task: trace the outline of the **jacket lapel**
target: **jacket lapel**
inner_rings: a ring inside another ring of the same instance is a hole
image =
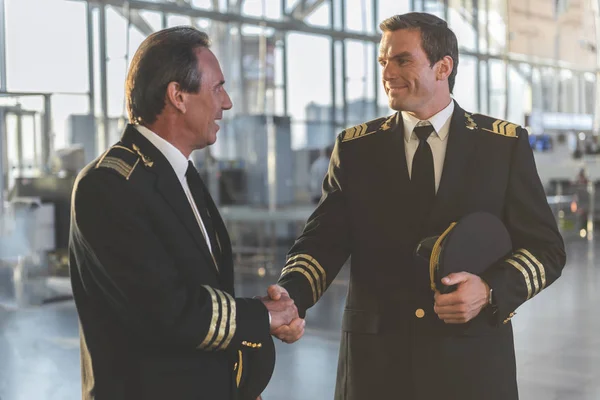
[[[399,202],[404,204],[410,201],[414,197],[407,166],[403,125],[403,121],[399,111],[390,121],[389,126],[389,130],[381,135],[381,141],[377,151],[372,154],[373,159],[369,161],[378,167],[374,171],[379,171],[383,170],[391,172],[393,179],[384,179],[381,183],[383,192],[380,193],[382,205],[389,200],[398,212],[398,216],[403,219],[406,217],[405,213],[406,207],[399,206]]]
[[[207,209],[210,215],[213,225],[217,242],[213,249],[215,256],[219,263],[219,281],[222,288],[230,294],[235,297],[234,290],[233,261],[231,242],[224,222],[212,198],[208,193],[208,189],[205,187]]]
[[[198,224],[187,197],[171,165],[161,152],[131,125],[128,125],[121,140],[126,147],[133,149],[138,148],[138,152],[143,156],[139,163],[144,163],[144,157],[149,161],[144,164],[146,169],[154,173],[157,179],[156,184],[156,188],[159,193],[169,205],[180,221],[194,240],[212,268],[214,272],[218,272],[203,234]]]
[[[466,113],[455,101],[455,106],[451,121],[446,152],[441,179],[429,220],[430,224],[435,223],[447,223],[446,219],[450,219],[457,218],[460,211],[462,196],[464,192],[463,187],[467,184],[469,172],[468,167],[476,148],[476,140],[474,140],[474,133]]]
[[[377,204],[381,204],[381,210],[393,210],[385,212],[385,218],[389,231],[394,238],[398,234],[398,226],[407,227],[405,231],[415,233],[424,222],[416,219],[415,210],[417,199],[409,176],[406,155],[406,148],[403,119],[399,111],[391,122],[391,132],[385,135],[386,139],[375,155],[374,163],[382,166],[378,169],[390,171],[393,179],[386,179],[382,191],[378,193],[379,199]]]

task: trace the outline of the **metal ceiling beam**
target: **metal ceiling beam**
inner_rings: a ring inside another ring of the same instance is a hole
[[[129,15],[127,15],[126,8],[120,7],[113,7],[114,10],[125,19],[129,19],[132,25],[138,29],[144,36],[148,36],[154,32],[154,30],[151,26],[140,13],[138,10],[129,10]]]
[[[327,28],[323,28],[309,25],[302,21],[293,19],[281,20],[268,19],[242,15],[230,12],[223,13],[215,11],[200,9],[189,6],[180,6],[173,3],[157,2],[145,0],[71,0],[69,1],[86,2],[97,5],[108,5],[121,7],[128,2],[131,10],[147,10],[207,19],[227,23],[231,22],[266,27],[281,31],[293,31],[326,36],[340,40],[348,39],[368,42],[379,43],[381,36],[377,34],[363,34],[355,32],[346,32]],[[553,68],[564,68],[584,72],[596,72],[593,70],[587,69],[571,63],[540,60],[533,60],[525,56],[511,55],[508,61],[517,62],[524,62],[534,66],[543,66]],[[460,55],[474,56],[481,60],[495,59],[504,60],[503,55],[481,54],[459,47]]]
[[[236,12],[241,12],[244,2],[244,0],[228,0],[229,10]],[[213,0],[216,1],[218,0]]]
[[[293,19],[287,20],[275,20],[241,15],[237,13],[226,12],[224,13],[216,11],[200,9],[189,6],[183,6],[172,3],[156,2],[141,0],[72,0],[70,1],[88,2],[92,4],[122,7],[125,3],[129,3],[130,10],[147,10],[189,16],[195,18],[203,18],[223,22],[235,22],[245,24],[268,27],[276,30],[301,32],[319,35],[329,36],[339,40],[348,39],[378,43],[380,40],[380,35],[363,34],[352,32],[347,32],[312,26],[308,25],[302,21]]]
[[[303,12],[307,2],[307,0],[301,0],[299,1],[298,1],[294,8],[289,12],[289,15],[292,15]]]
[[[310,4],[308,0],[303,0],[298,3],[290,13],[293,17],[300,20],[304,19],[316,11],[316,9],[322,5],[325,0],[313,0]]]

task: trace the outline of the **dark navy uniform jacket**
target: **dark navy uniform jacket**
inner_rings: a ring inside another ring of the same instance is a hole
[[[237,388],[248,371],[245,355],[263,350],[262,342],[270,341],[268,312],[260,300],[234,297],[233,264],[230,241],[224,224],[210,196],[205,198],[218,243],[212,246],[215,257],[214,261],[179,180],[166,157],[132,126],[128,126],[121,140],[79,174],[73,193],[70,251],[70,267],[73,290],[81,325],[81,343],[83,400],[162,400],[233,399],[237,397]]]
[[[518,398],[511,318],[518,307],[554,282],[560,275],[565,262],[564,246],[537,173],[526,130],[514,124],[482,115],[468,113],[455,104],[441,180],[432,211],[427,220],[419,220],[414,213],[419,200],[413,193],[406,163],[402,119],[399,113],[347,129],[338,136],[323,188],[323,198],[290,251],[280,280],[302,312],[314,305],[331,283],[347,259],[351,256],[351,274],[344,316],[335,399],[342,400],[393,399],[420,400],[458,399],[465,400],[514,400]],[[428,271],[418,269],[413,254],[417,243],[425,237],[439,235],[453,222],[474,211],[486,211],[500,218],[508,229],[513,245],[513,253],[488,268],[481,276],[493,290],[498,312],[488,307],[469,323],[456,325],[445,324],[434,312],[434,294],[430,288]]]

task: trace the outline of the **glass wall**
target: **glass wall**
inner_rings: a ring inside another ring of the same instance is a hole
[[[93,114],[97,119],[98,154],[119,136],[125,116],[124,82],[131,56],[148,33],[164,27],[190,24],[207,31],[213,40],[213,48],[220,61],[234,105],[233,109],[225,113],[221,140],[214,146],[214,153],[221,158],[236,158],[234,122],[241,116],[262,114],[289,118],[293,151],[314,152],[331,142],[342,129],[374,118],[391,114],[381,82],[381,69],[377,62],[380,20],[413,10],[429,12],[446,19],[458,38],[461,56],[453,95],[463,108],[522,124],[531,122],[533,134],[542,133],[547,127],[543,118],[560,118],[564,115],[590,117],[594,114],[596,93],[595,36],[589,5],[569,2],[558,11],[551,7],[540,7],[537,0],[522,2],[503,0],[253,0],[237,1],[190,0],[191,9],[171,2],[161,13],[159,0],[153,10],[106,6],[103,13],[95,2],[90,7],[91,49],[88,53],[87,3],[83,0],[21,0],[6,2],[8,91],[17,92],[46,92],[52,94],[51,125],[53,148],[70,145],[68,120],[72,115]],[[23,99],[21,106],[41,113],[43,107]],[[210,20],[207,12],[219,11],[219,21]],[[33,33],[32,26],[43,29],[43,35]],[[51,22],[44,16],[61,15]]]

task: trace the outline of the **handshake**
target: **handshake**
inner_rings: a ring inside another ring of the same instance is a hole
[[[270,314],[271,319],[270,328],[270,333],[274,336],[286,343],[293,343],[302,337],[304,333],[305,320],[299,317],[297,308],[286,290],[282,287],[278,285],[270,285],[267,291],[267,296],[260,298]]]

